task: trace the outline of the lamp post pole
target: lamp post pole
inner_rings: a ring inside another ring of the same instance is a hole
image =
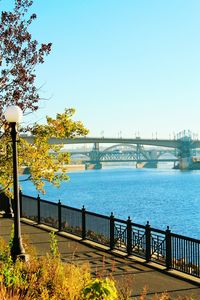
[[[14,234],[13,241],[11,249],[11,257],[12,257],[14,261],[18,258],[22,260],[26,260],[29,258],[28,257],[25,253],[24,246],[23,248],[21,235],[20,214],[20,202],[19,193],[18,172],[18,164],[17,143],[17,123],[19,123],[21,119],[22,115],[22,113],[21,109],[17,106],[11,106],[7,108],[5,112],[5,116],[6,120],[10,123],[11,133],[12,143],[13,157],[13,179],[14,211]]]
[[[13,257],[14,261],[17,257],[25,255],[25,251],[22,244],[21,232],[20,219],[20,202],[19,195],[18,174],[18,162],[17,157],[18,159],[17,148],[17,142],[16,138],[17,136],[16,123],[11,122],[13,123],[10,123],[11,131],[12,142],[13,156],[13,183],[14,203],[14,235],[13,242],[11,250],[11,256]]]

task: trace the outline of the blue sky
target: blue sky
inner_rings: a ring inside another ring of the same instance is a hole
[[[56,112],[62,112],[65,107],[75,107],[77,112],[75,119],[80,119],[90,129],[90,136],[100,136],[104,131],[103,135],[117,137],[121,131],[123,137],[132,137],[138,130],[141,137],[151,137],[157,133],[158,138],[170,136],[184,129],[189,129],[200,135],[200,0],[195,0],[62,0],[35,0],[31,10],[39,16],[31,28],[33,37],[42,42],[53,42],[52,52],[44,64],[37,69],[37,84],[42,87],[39,95],[50,100],[41,102],[39,111],[31,116],[29,121],[36,121],[43,122],[46,115],[55,116]]]

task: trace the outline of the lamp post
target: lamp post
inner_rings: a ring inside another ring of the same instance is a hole
[[[13,105],[6,108],[5,115],[6,120],[10,123],[11,133],[12,142],[13,158],[13,183],[14,205],[14,234],[13,243],[11,249],[11,255],[14,261],[18,258],[23,259],[21,260],[26,260],[27,256],[25,255],[25,251],[22,244],[21,232],[20,219],[20,202],[19,195],[18,174],[18,165],[17,144],[17,139],[16,141],[17,133],[17,123],[20,123],[21,119],[23,115],[22,110],[17,106]]]

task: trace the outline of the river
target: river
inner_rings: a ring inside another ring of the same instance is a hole
[[[47,199],[56,202],[60,199],[62,203],[73,207],[80,208],[84,205],[87,210],[107,215],[113,212],[115,217],[125,219],[130,216],[133,221],[137,223],[144,224],[149,221],[152,227],[166,230],[167,224],[173,232],[200,239],[200,171],[182,172],[178,170],[166,169],[137,169],[129,167],[116,167],[114,168],[106,168],[101,170],[79,171],[69,173],[70,180],[62,184],[60,188],[53,187],[49,184],[46,185],[46,195],[40,195],[42,199]],[[31,182],[23,182],[22,185],[24,194],[35,196],[38,194]]]

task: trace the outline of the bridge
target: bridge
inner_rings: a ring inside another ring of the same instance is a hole
[[[132,161],[136,162],[136,166],[142,164],[146,164],[146,166],[156,166],[158,162],[177,162],[178,168],[183,169],[200,169],[200,159],[196,156],[197,151],[196,150],[200,148],[200,140],[193,140],[190,133],[185,131],[177,136],[177,138],[171,139],[144,139],[139,137],[133,138],[115,138],[93,137],[87,137],[68,139],[50,138],[48,142],[51,144],[66,144],[70,145],[77,144],[93,144],[93,149],[88,152],[80,153],[87,156],[86,165],[92,168],[101,168],[102,162],[128,162]],[[34,136],[20,135],[30,143],[34,142]],[[102,151],[100,149],[100,144],[111,144],[112,146]],[[164,158],[160,157],[165,153],[169,153],[173,154],[173,158]],[[118,150],[122,146],[128,148],[125,150]],[[153,149],[147,149],[144,147],[153,147]],[[165,150],[159,150],[162,146]]]
[[[145,149],[143,146],[137,147],[133,145],[121,144],[117,144],[102,151],[98,150],[98,151],[93,149],[88,151],[70,151],[71,158],[76,157],[82,158],[85,164],[86,169],[89,168],[97,168],[95,169],[101,168],[101,163],[130,162],[135,162],[137,168],[146,167],[151,167],[156,168],[159,162],[174,162],[178,162],[178,158],[176,156],[176,149],[172,150],[162,149],[163,150],[155,149],[157,150],[151,149]],[[170,159],[165,157],[166,154],[171,155]]]

